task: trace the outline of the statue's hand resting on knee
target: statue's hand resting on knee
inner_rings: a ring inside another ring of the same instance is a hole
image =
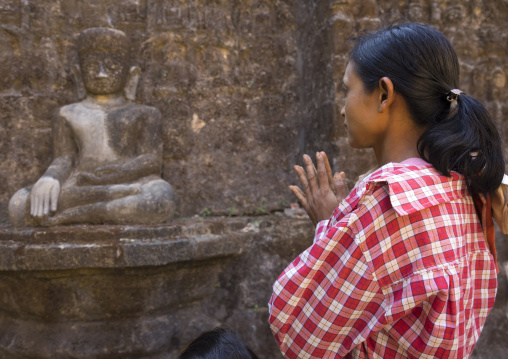
[[[49,215],[50,211],[53,212],[57,211],[58,200],[60,192],[60,184],[58,180],[48,176],[43,176],[33,186],[30,196],[30,204],[31,202],[30,214],[35,217],[40,218]]]

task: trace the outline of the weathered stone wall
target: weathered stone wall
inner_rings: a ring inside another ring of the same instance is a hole
[[[332,156],[336,170],[346,170],[352,184],[356,176],[373,164],[372,152],[352,150],[347,144],[339,112],[343,101],[339,86],[346,63],[348,39],[360,30],[376,28],[381,24],[404,16],[428,22],[446,34],[456,46],[461,62],[463,89],[486,103],[504,134],[506,130],[502,118],[508,113],[506,87],[507,5],[505,1],[373,1],[221,0],[209,2],[175,0],[61,1],[0,0],[0,219],[6,220],[6,205],[11,195],[20,187],[35,183],[52,159],[50,121],[52,112],[60,106],[77,100],[70,67],[76,62],[75,39],[81,30],[94,26],[111,26],[125,31],[132,39],[134,60],[143,70],[137,98],[139,102],[158,107],[163,114],[165,147],[163,177],[175,187],[178,212],[183,216],[199,213],[226,214],[258,214],[283,208],[292,198],[286,186],[296,181],[291,167],[300,161],[301,153],[324,149]]]
[[[360,30],[376,28],[381,24],[404,16],[428,22],[446,34],[456,46],[461,65],[461,88],[487,105],[507,141],[508,131],[504,118],[508,115],[506,84],[508,36],[508,3],[504,0],[441,1],[437,0],[345,0],[217,0],[211,1],[185,0],[0,0],[0,221],[6,222],[8,200],[17,189],[35,182],[52,160],[50,117],[56,108],[77,100],[70,67],[77,61],[75,41],[80,30],[94,26],[111,26],[125,31],[132,39],[134,60],[143,70],[136,101],[160,108],[164,121],[164,177],[175,189],[180,217],[198,214],[260,214],[284,208],[292,199],[286,185],[297,182],[291,167],[300,162],[301,154],[324,149],[333,160],[335,169],[347,171],[351,186],[357,176],[373,165],[371,150],[356,151],[348,147],[339,113],[344,99],[338,89],[346,63],[347,39]],[[236,314],[210,313],[210,308],[200,308],[200,313],[212,319],[194,323],[194,329],[169,346],[173,352],[207,325],[254,320],[262,332],[252,333],[251,343],[264,354],[273,353],[273,345],[265,328],[267,297],[274,274],[282,269],[283,261],[273,262],[270,236],[266,236],[258,258],[251,252],[250,262],[270,266],[270,274],[246,274],[245,280],[231,279],[231,283],[241,283],[226,294],[231,295],[239,288],[245,293],[228,303]],[[496,345],[503,345],[506,328],[507,281],[504,263],[508,257],[502,236],[498,236],[500,252],[500,289],[495,309],[489,320],[489,328],[480,339],[479,357],[489,357]],[[213,280],[236,271],[222,262],[215,266]],[[283,259],[288,263],[298,252],[294,250]],[[236,328],[248,337],[249,330],[239,324]],[[54,274],[44,273],[45,278],[51,281]],[[501,358],[507,352],[502,349],[496,355]],[[258,287],[260,295],[251,300]],[[264,343],[271,343],[264,353]]]

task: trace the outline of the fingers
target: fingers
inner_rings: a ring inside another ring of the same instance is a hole
[[[328,171],[326,167],[323,154],[325,153],[323,152],[318,152],[316,155],[317,163],[318,167],[317,171],[318,177],[319,187],[322,192],[325,193],[330,189],[330,183],[332,183],[329,179],[328,175]],[[331,173],[331,168],[330,171]]]
[[[328,180],[329,185],[332,186],[333,182],[333,178],[332,171],[330,166],[329,161],[325,152],[321,152],[325,166],[327,174]]]
[[[119,172],[121,171],[121,167],[119,165],[111,164],[113,165],[109,165],[103,166],[95,170],[94,173],[96,176],[100,177],[106,174],[114,173]]]
[[[304,191],[307,196],[310,196],[311,193],[308,180],[307,181],[307,176],[304,169],[300,166],[294,166],[294,168],[295,172],[296,172],[301,184]]]
[[[304,167],[298,166],[293,166],[302,185],[302,190],[296,186],[289,186],[289,188],[297,198],[302,206],[305,210],[314,224],[316,224],[323,219],[329,218],[331,214],[338,204],[338,199],[334,189],[334,180],[327,156],[323,151],[316,154],[317,166],[317,170],[308,154],[303,156]],[[346,187],[342,180],[344,178],[338,173],[337,181],[341,180],[340,186],[343,190]],[[341,193],[347,193],[347,191],[342,190]]]
[[[342,172],[343,177],[336,179],[339,181],[337,187],[335,184],[335,179],[332,175],[332,171],[327,157],[325,152],[316,152],[317,166],[317,170],[311,159],[306,153],[303,158],[305,169],[300,166],[293,166],[302,185],[303,193],[299,188],[298,192],[291,187],[298,188],[295,186],[290,186],[290,188],[297,198],[299,198],[297,193],[306,198],[311,198],[313,194],[320,190],[326,193],[331,189],[335,195],[337,195],[336,191],[339,185],[341,193],[347,192],[347,187],[344,180],[344,173]]]
[[[60,186],[58,182],[54,184],[51,189],[50,199],[51,205],[51,211],[56,213],[58,200],[60,190]]]
[[[336,195],[337,199],[341,201],[343,199],[347,196],[349,192],[345,178],[345,173],[343,172],[339,172],[341,173],[336,173],[334,176],[334,188],[335,186],[334,192]]]
[[[38,196],[34,195],[33,191],[31,194],[31,210],[30,212],[32,216],[36,216],[39,214],[37,214],[38,212],[37,211],[39,203]]]
[[[307,198],[300,188],[296,186],[289,186],[289,188],[301,203],[302,207],[306,208],[308,204]]]
[[[42,210],[41,216],[42,215],[48,215],[49,211],[50,203],[50,193],[52,185],[43,193]]]
[[[32,216],[41,218],[41,217],[49,215],[50,211],[56,211],[60,189],[60,185],[58,181],[54,179],[42,178],[33,186],[30,196],[30,213]]]
[[[307,175],[308,186],[310,190],[310,194],[306,192],[308,196],[312,193],[316,192],[318,190],[317,173],[317,172],[311,159],[309,155],[303,155],[303,160],[305,167]]]
[[[93,174],[98,177],[100,177],[104,175],[105,174],[112,172],[114,169],[114,167],[110,165],[106,166],[104,166],[99,168],[95,170]]]
[[[36,217],[41,217],[43,212],[44,198],[43,194],[42,197],[39,188],[41,187],[36,184],[33,189],[31,195],[31,214]]]
[[[305,169],[299,165],[294,167],[306,196],[309,197],[314,193],[320,189],[328,190],[333,187],[333,180],[332,171],[327,157],[324,152],[317,152],[316,157],[318,165],[318,169],[316,169],[309,155],[304,154],[303,159]]]

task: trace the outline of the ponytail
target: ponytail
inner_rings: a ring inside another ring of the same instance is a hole
[[[451,116],[431,124],[418,141],[418,151],[421,157],[431,164],[443,175],[449,176],[452,170],[465,176],[468,188],[478,193],[487,193],[495,190],[501,183],[503,177],[505,164],[504,162],[500,136],[488,112],[483,105],[471,97],[461,94],[456,100],[451,102]]]
[[[479,193],[486,193],[497,189],[501,183],[505,168],[500,136],[488,112],[481,103],[455,89],[459,81],[459,66],[457,56],[453,47],[443,34],[429,26],[413,23],[398,24],[373,33],[367,33],[353,40],[354,46],[350,54],[350,59],[355,65],[356,72],[361,79],[367,91],[372,91],[382,77],[389,77],[394,85],[394,90],[403,96],[415,123],[425,129],[417,144],[418,151],[421,157],[431,164],[443,175],[450,176],[450,170],[464,175],[469,190]]]

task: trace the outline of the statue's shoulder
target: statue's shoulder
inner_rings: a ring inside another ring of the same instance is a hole
[[[82,111],[86,108],[82,102],[78,102],[66,105],[65,105],[56,110],[56,114],[63,117],[68,118],[78,112]]]

